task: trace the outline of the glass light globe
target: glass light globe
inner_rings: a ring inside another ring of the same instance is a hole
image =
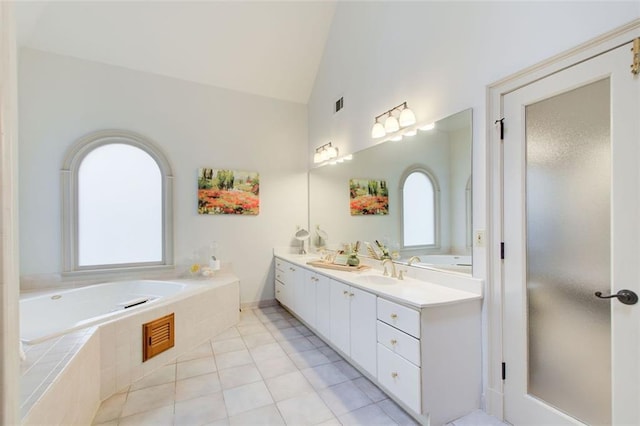
[[[337,157],[338,155],[338,151],[337,147],[336,147],[330,146],[332,147],[328,147],[327,151],[328,153],[328,157],[329,159],[333,159]]]
[[[405,107],[401,112],[399,119],[399,123],[400,127],[404,127],[412,125],[416,123],[416,119],[415,115],[412,110],[407,107]]]
[[[373,126],[371,133],[372,138],[376,139],[379,138],[384,137],[386,134],[384,126],[379,122],[377,120]]]
[[[390,115],[385,121],[384,128],[387,133],[391,133],[395,132],[399,130],[400,126],[398,121],[394,116]]]

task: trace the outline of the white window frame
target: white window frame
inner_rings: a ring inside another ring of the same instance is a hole
[[[406,250],[435,249],[440,249],[440,187],[438,181],[433,173],[429,169],[422,165],[415,165],[406,169],[402,175],[400,181],[399,189],[400,201],[400,210],[401,218],[400,223],[401,249]],[[406,180],[409,176],[416,172],[424,174],[430,181],[433,187],[434,193],[434,244],[419,245],[405,246],[404,229],[404,188]]]
[[[121,271],[125,272],[172,268],[174,256],[173,247],[173,175],[171,167],[166,157],[158,147],[148,139],[134,132],[122,130],[102,130],[85,136],[74,143],[65,156],[61,171],[62,193],[62,219],[63,271],[64,275]],[[160,170],[162,182],[162,256],[160,261],[151,262],[79,266],[78,243],[78,172],[84,158],[95,149],[110,144],[124,144],[141,149],[155,160]]]

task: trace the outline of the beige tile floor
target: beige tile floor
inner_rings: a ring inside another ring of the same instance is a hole
[[[278,306],[242,311],[239,324],[170,364],[165,366],[103,402],[94,419],[94,425],[339,425],[415,425],[414,420],[380,390],[285,310]]]

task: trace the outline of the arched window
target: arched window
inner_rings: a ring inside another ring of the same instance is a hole
[[[401,182],[402,208],[402,229],[403,241],[402,246],[406,248],[415,247],[433,247],[437,246],[439,234],[437,228],[438,217],[437,213],[438,197],[438,191],[437,183],[431,173],[421,168],[411,168],[405,174]]]
[[[171,265],[173,261],[172,236],[172,176],[170,166],[163,154],[149,141],[136,133],[121,131],[101,131],[87,136],[78,141],[67,154],[62,172],[64,197],[63,210],[64,272],[144,268]]]

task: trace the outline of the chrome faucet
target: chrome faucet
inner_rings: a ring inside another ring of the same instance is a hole
[[[409,267],[410,267],[414,261],[421,262],[421,259],[417,256],[413,256],[408,260],[407,265]],[[398,272],[398,276],[396,277],[400,280],[404,280],[404,274],[405,274],[409,271],[406,269],[401,269]]]
[[[410,258],[409,259],[407,263],[407,266],[411,266],[414,261],[421,262],[421,259],[417,256],[413,256]]]
[[[387,270],[386,265],[387,262],[391,264],[392,271],[391,276],[393,278],[397,278],[396,268],[395,267],[395,263],[392,261],[392,259],[388,259],[388,258],[383,260],[382,265],[384,268],[383,276],[387,276],[389,275]]]

